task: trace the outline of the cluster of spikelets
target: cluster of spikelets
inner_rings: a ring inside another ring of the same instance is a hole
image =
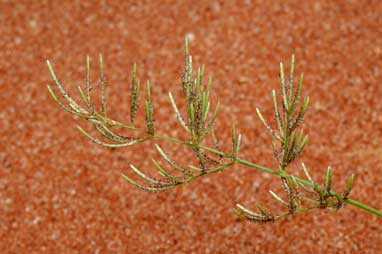
[[[354,179],[353,175],[349,178],[346,189],[342,194],[337,193],[332,190],[332,169],[328,167],[324,185],[321,187],[313,181],[304,163],[302,163],[302,167],[309,184],[291,175],[285,174],[288,165],[296,159],[302,152],[308,141],[308,137],[303,130],[297,131],[302,124],[309,104],[309,97],[304,97],[301,102],[301,94],[303,79],[303,74],[301,74],[297,83],[295,85],[294,72],[295,59],[292,54],[289,79],[286,82],[283,64],[280,64],[281,102],[278,101],[276,91],[272,90],[272,96],[274,112],[274,117],[277,127],[276,131],[271,127],[264,118],[260,110],[256,108],[257,115],[266,128],[270,132],[272,139],[272,146],[275,158],[278,161],[281,180],[286,194],[287,200],[285,200],[275,193],[270,190],[270,194],[278,201],[287,208],[287,212],[278,215],[274,215],[265,209],[262,205],[258,204],[258,212],[254,212],[240,205],[234,210],[237,215],[254,222],[262,223],[267,222],[293,214],[304,212],[316,208],[326,208],[330,207],[338,210],[343,204],[348,197],[352,188]],[[303,194],[300,189],[306,192],[309,196]],[[303,205],[303,201],[310,204],[306,206]],[[280,112],[279,108],[280,103],[282,109]],[[300,102],[301,105],[299,110],[297,111]],[[311,189],[307,188],[308,185]]]
[[[216,104],[213,110],[210,99],[212,81],[211,77],[205,80],[204,66],[200,67],[194,72],[192,61],[186,38],[185,45],[185,64],[181,80],[186,107],[185,114],[181,113],[173,96],[170,92],[169,98],[176,116],[181,126],[185,129],[189,136],[188,140],[180,140],[176,138],[157,134],[155,130],[153,115],[153,107],[150,81],[146,81],[145,111],[146,127],[136,127],[135,120],[139,106],[141,86],[137,76],[136,64],[133,67],[130,88],[130,124],[125,124],[107,117],[105,77],[102,56],[99,57],[100,73],[101,107],[99,112],[93,104],[91,96],[92,87],[90,80],[90,58],[86,57],[86,72],[85,91],[79,85],[78,90],[84,106],[77,103],[66,91],[57,78],[49,61],[47,62],[54,84],[62,97],[57,96],[52,87],[47,86],[52,97],[63,109],[92,123],[96,131],[104,138],[102,140],[91,135],[81,127],[77,126],[81,133],[95,143],[109,147],[118,147],[129,146],[139,142],[155,139],[181,144],[191,148],[198,162],[197,166],[193,165],[181,166],[172,159],[168,155],[158,144],[154,146],[170,170],[162,165],[160,161],[152,159],[153,164],[162,179],[157,179],[149,176],[133,165],[129,166],[142,181],[138,181],[126,175],[122,176],[131,184],[147,191],[159,191],[171,189],[178,185],[191,181],[201,176],[223,170],[235,164],[239,164],[262,170],[280,177],[285,192],[282,197],[274,192],[270,191],[271,196],[286,207],[286,211],[278,214],[271,213],[261,205],[257,203],[258,211],[252,211],[239,204],[234,208],[234,212],[239,216],[253,222],[262,223],[273,221],[286,216],[303,212],[318,208],[330,208],[337,210],[347,203],[381,216],[381,212],[348,197],[353,185],[354,176],[352,174],[347,182],[346,188],[342,193],[334,192],[332,185],[332,170],[329,166],[322,187],[313,180],[304,164],[301,165],[307,179],[296,177],[287,173],[287,166],[302,153],[308,141],[308,137],[301,128],[309,102],[309,97],[301,97],[303,74],[296,83],[294,77],[294,56],[292,56],[289,79],[285,80],[284,67],[280,63],[281,101],[278,100],[276,91],[272,91],[274,117],[277,128],[272,128],[264,118],[259,109],[256,109],[258,116],[271,135],[274,154],[280,167],[276,170],[267,168],[239,158],[241,135],[237,133],[234,124],[232,128],[232,146],[229,152],[220,151],[214,132],[214,124],[218,115],[220,104]],[[113,127],[120,127],[142,133],[140,137],[127,137],[115,132]],[[203,145],[207,136],[211,137],[215,146],[214,148]]]

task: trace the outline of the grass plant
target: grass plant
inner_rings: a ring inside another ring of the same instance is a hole
[[[309,104],[309,97],[302,94],[303,82],[303,74],[295,78],[295,57],[291,58],[289,75],[285,73],[283,64],[280,62],[280,92],[273,90],[271,95],[274,113],[274,121],[277,128],[272,127],[257,108],[256,113],[270,135],[274,156],[278,163],[278,168],[272,169],[240,158],[240,147],[242,135],[237,132],[234,124],[231,129],[231,147],[225,151],[221,150],[216,139],[214,128],[214,124],[218,117],[220,103],[212,104],[211,99],[212,77],[205,78],[205,66],[194,69],[187,38],[185,41],[184,54],[185,60],[181,82],[186,108],[184,113],[179,110],[177,102],[171,92],[168,94],[174,113],[181,127],[187,132],[188,138],[183,140],[158,133],[155,128],[153,99],[151,93],[151,84],[148,80],[145,85],[144,110],[146,126],[136,126],[136,117],[141,99],[141,86],[137,74],[136,64],[132,67],[130,87],[130,123],[124,123],[110,118],[107,114],[106,92],[103,58],[99,55],[101,106],[98,110],[92,99],[92,85],[90,81],[90,58],[86,57],[86,74],[85,87],[78,86],[78,91],[83,103],[78,103],[67,92],[57,77],[51,63],[46,61],[53,81],[53,86],[48,85],[48,90],[52,98],[62,109],[91,123],[102,138],[95,137],[81,127],[77,126],[78,130],[94,143],[108,147],[119,148],[150,140],[160,140],[183,145],[189,148],[195,157],[197,164],[193,165],[181,165],[171,158],[162,147],[156,144],[155,148],[161,157],[161,161],[152,159],[153,166],[162,178],[158,179],[148,175],[131,163],[130,167],[137,177],[133,177],[123,174],[123,178],[132,185],[147,191],[164,191],[194,180],[205,175],[221,171],[237,164],[260,170],[279,177],[285,193],[269,192],[272,197],[284,207],[284,211],[271,212],[260,204],[256,204],[257,208],[254,212],[238,203],[233,210],[238,216],[249,221],[261,224],[274,221],[287,216],[301,213],[316,209],[326,209],[337,210],[347,204],[382,217],[381,211],[349,197],[353,186],[354,178],[353,174],[346,179],[346,187],[342,192],[333,190],[332,167],[327,167],[324,183],[320,184],[314,180],[305,164],[300,164],[306,178],[300,178],[288,172],[290,164],[300,156],[309,141],[302,127]],[[115,131],[116,127],[128,129],[141,135],[134,137],[121,135]],[[205,145],[207,137],[211,139],[214,145],[210,147]]]

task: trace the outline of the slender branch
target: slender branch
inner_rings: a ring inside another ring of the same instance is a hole
[[[249,161],[241,158],[236,158],[236,163],[260,170],[268,173],[282,177],[294,177],[297,182],[309,187],[315,187],[319,189],[321,188],[308,181],[292,175],[285,172],[280,172],[279,170],[275,170]],[[359,208],[374,214],[382,218],[382,211],[365,204],[359,201],[349,198],[344,201],[348,204]],[[155,139],[159,139],[171,142],[185,145],[191,147],[195,147],[192,143],[174,138],[162,135],[156,135],[152,137]],[[202,149],[227,158],[232,158],[232,155],[206,146],[198,146]],[[332,191],[331,190],[331,194],[335,195],[339,193]]]

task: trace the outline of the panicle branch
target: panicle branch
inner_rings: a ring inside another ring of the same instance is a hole
[[[320,187],[318,184],[313,181],[305,165],[301,164],[309,183],[308,187],[300,182],[293,176],[285,173],[287,166],[297,158],[302,152],[308,140],[308,137],[303,130],[296,130],[302,125],[305,114],[308,108],[309,100],[308,96],[301,98],[303,74],[301,74],[296,87],[294,75],[295,58],[292,54],[289,80],[285,81],[284,66],[280,62],[280,84],[281,101],[278,101],[276,90],[272,90],[272,97],[274,112],[274,117],[277,128],[273,129],[267,122],[258,108],[256,110],[259,118],[271,135],[272,139],[272,147],[274,151],[275,157],[279,164],[280,177],[287,201],[272,191],[270,191],[270,195],[287,208],[287,212],[277,215],[272,214],[257,205],[260,212],[255,213],[241,205],[238,205],[235,211],[241,217],[253,222],[262,223],[272,221],[290,215],[308,211],[317,208],[333,208],[337,210],[342,207],[349,194],[353,184],[354,177],[353,175],[349,178],[346,190],[341,194],[332,190],[332,169],[329,167],[327,171],[324,185]],[[311,196],[302,195],[305,194],[300,191],[300,187]],[[281,113],[278,106],[281,105]],[[300,104],[298,113],[296,110]]]
[[[233,126],[232,141],[232,153],[229,160],[224,160],[219,151],[215,156],[209,151],[204,149],[203,142],[209,134],[217,148],[218,144],[213,128],[220,108],[219,102],[212,111],[210,98],[212,83],[212,76],[205,82],[204,75],[205,67],[201,66],[194,72],[192,64],[192,57],[189,53],[188,42],[186,37],[185,42],[185,64],[181,81],[183,91],[186,101],[186,116],[184,117],[178,108],[173,95],[169,92],[169,98],[178,120],[191,138],[185,141],[177,140],[177,142],[191,148],[199,165],[180,166],[158,145],[154,146],[162,158],[174,172],[170,172],[156,160],[152,160],[155,169],[162,179],[155,179],[146,175],[134,165],[130,165],[131,170],[146,183],[141,183],[125,174],[122,175],[129,183],[147,191],[162,191],[190,181],[201,176],[222,170],[234,164],[239,152],[241,135],[237,134]],[[103,139],[97,138],[81,127],[77,126],[78,130],[86,137],[96,144],[114,148],[131,145],[153,139],[161,139],[174,142],[174,138],[159,135],[155,132],[153,115],[154,111],[150,81],[146,81],[146,91],[144,104],[146,127],[136,127],[135,120],[139,108],[140,96],[140,82],[137,76],[137,65],[133,65],[130,84],[130,124],[125,124],[107,117],[106,94],[106,86],[102,54],[99,58],[100,74],[101,108],[99,112],[91,100],[92,85],[90,79],[90,57],[86,56],[86,67],[85,92],[81,86],[78,86],[80,97],[87,108],[84,108],[72,98],[58,80],[51,63],[47,61],[48,67],[55,86],[62,98],[58,96],[52,87],[48,85],[48,89],[53,99],[65,110],[90,122]],[[140,132],[140,136],[135,137],[127,136],[115,132],[112,127],[121,127]]]

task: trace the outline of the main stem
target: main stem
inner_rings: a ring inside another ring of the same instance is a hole
[[[238,159],[238,163],[244,165],[261,170],[267,172],[271,174],[277,175],[283,177],[287,177],[292,175],[289,174],[284,172],[276,171],[272,169],[259,165],[253,163],[242,159]],[[367,211],[372,213],[380,217],[382,216],[382,212],[379,210],[363,203],[349,198],[345,199],[346,203]],[[314,184],[308,181],[295,176],[293,176],[297,182],[298,182],[306,186],[312,187],[316,186]],[[332,194],[337,194],[336,192],[332,191]]]
[[[258,169],[265,172],[282,177],[287,177],[292,176],[290,174],[259,165],[243,159],[237,158],[234,160],[239,164]],[[379,210],[363,203],[353,199],[348,198],[344,200],[348,204],[359,208],[374,214],[382,218],[382,212]],[[155,135],[151,138],[165,140],[170,142],[177,143],[192,147],[196,146],[194,144],[174,138],[166,136],[159,135]],[[199,148],[227,158],[232,158],[231,155],[215,149],[201,145]],[[313,183],[295,176],[293,176],[297,182],[310,187],[316,187]],[[332,191],[332,194],[337,194],[336,192]]]
[[[284,177],[292,176],[290,174],[276,170],[260,165],[251,162],[240,158],[236,158],[234,163],[236,163],[258,169],[265,172],[275,175],[279,176]],[[382,211],[350,198],[345,199],[345,201],[348,204],[359,208],[374,214],[382,218]],[[195,147],[195,144],[167,136],[161,135],[156,134],[156,135],[151,136],[147,139],[158,139],[185,145],[191,147]],[[216,149],[201,145],[198,147],[200,148],[226,158],[232,158],[231,154],[225,153]],[[313,183],[295,176],[294,177],[296,181],[306,186],[315,187]],[[140,129],[127,125],[121,123],[113,120],[113,125],[119,126],[124,128],[133,129],[137,130],[144,131],[144,129]],[[333,196],[338,193],[332,191]],[[321,187],[316,186],[317,190]],[[224,167],[222,170],[226,168]]]

